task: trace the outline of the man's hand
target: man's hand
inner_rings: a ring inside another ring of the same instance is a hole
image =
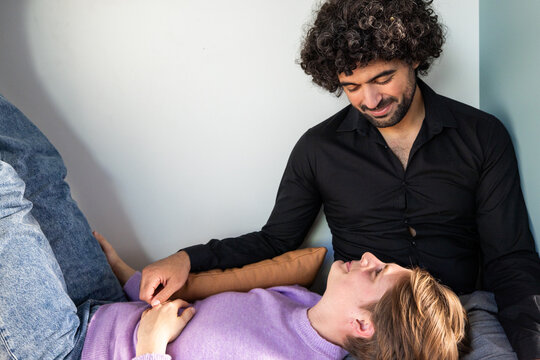
[[[165,354],[168,343],[176,339],[193,316],[196,310],[192,307],[185,308],[180,317],[178,314],[180,308],[189,306],[189,304],[183,300],[178,299],[173,301],[164,303],[153,308],[145,310],[142,315],[137,334],[136,356],[150,353]]]
[[[179,290],[183,286],[187,279],[190,271],[190,260],[188,254],[183,250],[168,257],[158,261],[145,267],[142,272],[142,277],[139,296],[141,300],[145,301],[151,305],[155,306],[168,300],[172,294]]]

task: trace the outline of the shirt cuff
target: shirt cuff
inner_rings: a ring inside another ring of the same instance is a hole
[[[212,255],[210,250],[208,246],[204,244],[200,244],[192,246],[179,250],[180,251],[186,251],[190,259],[191,272],[196,272],[203,271],[211,269],[209,265],[211,263],[210,259]]]

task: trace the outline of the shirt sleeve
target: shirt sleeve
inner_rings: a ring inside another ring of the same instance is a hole
[[[483,281],[485,289],[494,292],[499,311],[499,319],[512,345],[520,358],[527,359],[540,358],[540,262],[529,226],[527,211],[521,189],[516,157],[511,140],[504,126],[494,118],[490,125],[490,130],[482,133],[483,139],[483,166],[476,195],[477,209],[477,223],[483,259]]]
[[[259,231],[246,234],[241,236],[219,240],[214,239],[203,245],[197,245],[183,249],[190,255],[191,271],[201,271],[216,268],[223,269],[240,266],[276,256],[285,252],[298,248],[304,239],[315,219],[321,207],[321,199],[315,183],[315,164],[313,154],[314,146],[306,133],[297,143],[291,154],[279,187],[274,208],[265,226]]]

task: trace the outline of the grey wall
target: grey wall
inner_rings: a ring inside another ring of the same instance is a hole
[[[503,121],[512,136],[519,162],[522,186],[530,217],[532,229],[538,234],[540,227],[540,153],[539,149],[540,135],[540,68],[540,24],[538,20],[540,12],[540,1],[536,0],[502,1],[480,0],[480,105],[481,109],[493,114]],[[536,247],[540,249],[540,240],[536,235]]]

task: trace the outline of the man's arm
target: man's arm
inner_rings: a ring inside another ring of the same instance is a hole
[[[280,184],[274,208],[266,225],[259,231],[237,237],[220,240],[212,240],[206,244],[192,246],[185,249],[143,269],[141,287],[140,298],[152,304],[164,301],[183,286],[187,278],[189,271],[200,271],[216,268],[228,268],[241,266],[276,256],[290,250],[296,249],[303,241],[319,211],[321,206],[321,199],[316,184],[315,175],[314,142],[306,133],[298,142],[292,152]],[[163,288],[158,295],[152,296],[160,284]]]
[[[200,271],[215,268],[223,269],[240,266],[276,256],[288,251],[298,248],[308,232],[320,209],[321,201],[315,179],[314,141],[306,134],[297,143],[291,154],[279,187],[274,208],[266,224],[261,231],[250,233],[242,236],[220,240],[212,240],[204,245],[197,245],[184,249],[190,257],[192,271]]]
[[[484,164],[477,192],[477,222],[484,264],[484,288],[494,292],[499,310],[499,319],[513,347],[520,359],[529,359],[540,358],[540,263],[529,227],[528,216],[521,189],[516,157],[509,135],[503,125],[497,119],[491,119],[490,131],[483,133]]]

